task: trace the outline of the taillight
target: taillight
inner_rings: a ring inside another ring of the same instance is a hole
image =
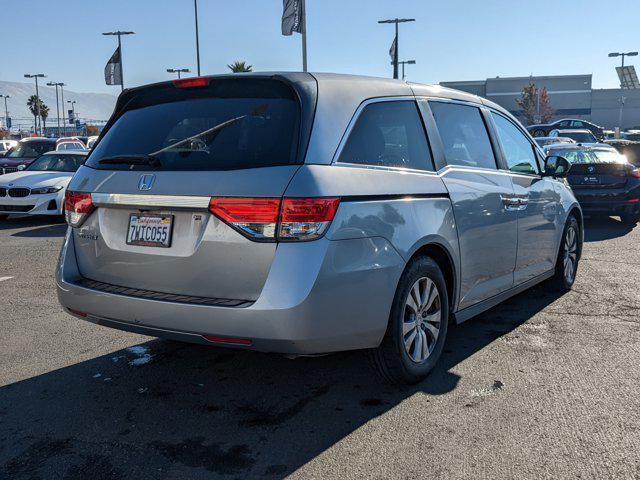
[[[90,193],[77,192],[67,191],[65,193],[65,216],[68,224],[73,227],[79,227],[93,211],[94,207]]]
[[[207,77],[189,77],[191,78],[177,79],[172,81],[173,85],[177,88],[190,88],[203,87],[209,85],[211,79]]]
[[[640,169],[638,168],[633,168],[629,171],[629,175],[636,178],[640,178]]]
[[[300,241],[317,239],[323,235],[333,219],[340,202],[340,198],[286,198],[282,200],[273,198],[213,197],[210,201],[209,208],[210,212],[231,226],[250,239],[260,241]]]
[[[281,213],[278,236],[280,240],[313,240],[322,236],[330,224],[334,217],[340,202],[340,198],[285,198],[282,203]]]
[[[220,198],[215,197],[210,200],[209,211],[248,237],[257,240],[275,240],[276,228],[280,204],[280,200],[271,198],[240,198],[236,197]]]

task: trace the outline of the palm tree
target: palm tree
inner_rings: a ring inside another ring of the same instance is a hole
[[[40,103],[40,116],[42,120],[43,128],[44,131],[46,128],[46,121],[48,117],[50,110],[48,106],[41,100]]]
[[[32,95],[28,98],[27,105],[30,111],[34,117],[34,132],[36,132],[37,134],[38,128],[37,122],[38,118],[38,98],[36,95]]]
[[[42,125],[46,126],[46,120],[48,117],[50,110],[48,106],[40,99],[36,95],[32,95],[28,98],[27,105],[30,111],[34,117],[34,132],[37,133],[38,131],[38,119],[40,119]],[[38,118],[38,116],[38,110],[40,114]]]
[[[252,65],[247,65],[245,61],[236,61],[227,67],[234,73],[248,72],[252,72]]]

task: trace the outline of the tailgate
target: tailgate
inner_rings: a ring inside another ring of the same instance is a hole
[[[260,294],[276,251],[275,238],[251,239],[210,213],[208,208],[211,197],[280,198],[304,158],[305,145],[313,118],[315,101],[304,96],[291,81],[269,76],[223,76],[190,78],[128,90],[120,96],[114,113],[83,167],[79,170],[69,186],[69,196],[90,194],[95,209],[74,232],[77,260],[81,275],[89,279],[114,285],[163,293],[237,300],[256,300]],[[302,83],[313,78],[305,75]]]
[[[622,188],[626,185],[629,174],[627,164],[607,163],[601,164],[573,164],[569,172],[568,181],[572,187],[583,188]]]
[[[85,278],[119,286],[173,294],[240,300],[254,300],[258,298],[269,271],[276,249],[276,243],[262,243],[249,240],[208,211],[210,196],[240,196],[281,197],[297,166],[287,166],[224,172],[157,172],[153,189],[160,193],[126,193],[136,191],[140,177],[145,173],[96,171],[83,167],[74,180],[74,184],[82,183],[86,190],[91,191],[96,209],[79,229],[73,230],[79,272]],[[169,247],[134,245],[126,243],[132,215],[169,217],[173,223]]]

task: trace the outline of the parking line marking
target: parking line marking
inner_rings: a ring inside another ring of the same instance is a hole
[[[0,277],[0,282],[8,280],[13,278],[15,277],[10,276],[6,276],[4,277]]]

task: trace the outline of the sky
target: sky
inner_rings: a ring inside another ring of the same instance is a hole
[[[393,38],[393,26],[376,24],[381,18],[414,17],[417,22],[400,25],[400,59],[416,59],[417,65],[407,66],[407,80],[428,83],[458,80],[476,80],[499,76],[593,74],[593,88],[618,88],[618,80],[614,68],[620,60],[607,57],[608,52],[640,50],[640,0],[617,0],[613,8],[601,0],[575,0],[568,2],[541,0],[307,0],[309,71],[392,76],[388,51]],[[46,73],[49,80],[65,82],[70,90],[119,94],[119,87],[104,85],[103,68],[116,46],[116,37],[101,36],[101,32],[120,29],[136,31],[136,35],[123,38],[123,52],[125,87],[171,79],[166,68],[196,68],[193,0],[0,0],[0,10],[4,19],[2,33],[4,47],[0,69],[0,80],[24,82],[23,73]],[[226,64],[243,59],[257,71],[301,70],[301,35],[282,36],[280,30],[282,0],[198,0],[202,73],[213,74],[228,71]]]

